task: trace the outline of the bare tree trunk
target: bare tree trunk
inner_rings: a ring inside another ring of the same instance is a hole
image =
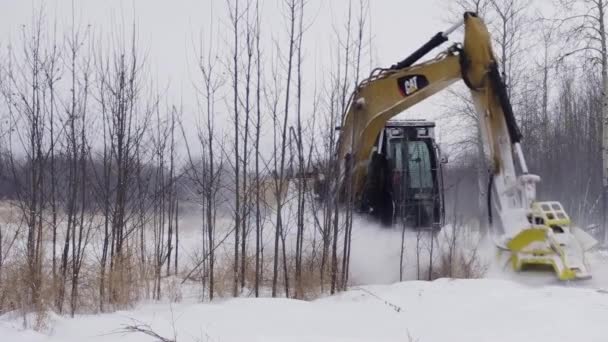
[[[302,47],[304,32],[303,24],[304,16],[304,0],[299,0],[298,34],[296,58],[297,75],[296,86],[297,116],[297,126],[296,141],[298,161],[298,171],[299,175],[297,178],[297,221],[296,244],[296,253],[295,260],[296,264],[295,275],[295,298],[303,298],[302,270],[302,266],[304,231],[305,199],[305,185],[306,178],[305,173],[304,150],[303,151],[302,117]]]
[[[242,188],[243,200],[241,220],[242,224],[241,235],[242,235],[241,244],[241,260],[240,281],[241,291],[245,286],[246,262],[246,246],[248,234],[249,220],[248,218],[250,209],[249,189],[247,181],[249,176],[248,171],[250,126],[249,125],[250,121],[251,109],[250,101],[251,97],[251,79],[254,49],[253,45],[252,28],[249,22],[249,15],[250,9],[248,4],[246,11],[246,49],[247,57],[245,75],[245,99],[244,103],[245,119],[244,135],[242,160],[243,166],[242,170],[243,178],[243,186]]]
[[[230,7],[231,22],[233,29],[233,35],[234,39],[232,60],[233,58],[233,85],[233,99],[234,121],[234,150],[235,154],[234,159],[235,186],[234,231],[234,243],[233,286],[233,296],[237,297],[239,293],[239,255],[240,233],[241,221],[240,212],[241,208],[240,167],[240,158],[239,139],[240,135],[239,122],[239,105],[238,101],[239,93],[239,85],[238,81],[239,69],[239,24],[241,13],[239,13],[239,0],[234,0],[234,7]]]
[[[603,220],[602,220],[604,227],[604,244],[608,244],[608,165],[608,50],[606,38],[605,15],[606,5],[608,5],[605,0],[596,0],[597,2],[599,31],[601,51],[602,98],[602,159],[603,171],[602,175],[603,179],[603,190],[602,194],[603,202]]]
[[[256,23],[255,30],[256,58],[256,114],[255,137],[255,185],[256,207],[255,211],[256,215],[255,222],[256,227],[255,266],[255,296],[259,298],[259,292],[260,282],[263,281],[261,259],[261,252],[263,237],[261,224],[260,199],[260,167],[259,163],[260,159],[260,147],[261,125],[261,106],[260,102],[261,96],[261,65],[260,34],[261,27],[260,29],[259,3],[256,1]]]
[[[206,57],[201,46],[198,66],[202,77],[202,88],[199,92],[202,96],[202,101],[198,103],[204,116],[197,127],[198,133],[198,141],[202,150],[202,175],[199,171],[200,166],[193,161],[188,142],[184,132],[184,138],[190,166],[186,169],[190,179],[198,186],[198,192],[202,195],[203,211],[203,240],[206,245],[202,248],[206,252],[203,263],[206,268],[202,277],[203,285],[208,278],[209,294],[209,299],[213,301],[215,294],[215,252],[216,246],[215,235],[217,195],[220,188],[220,182],[222,166],[221,158],[218,167],[216,163],[215,146],[215,133],[214,119],[217,115],[215,108],[216,98],[216,93],[224,81],[216,71],[215,58],[213,46],[209,45]],[[213,42],[213,26],[208,39]],[[210,13],[210,19],[213,23],[213,13]]]
[[[333,202],[334,208],[333,207],[334,214],[332,227],[333,225],[333,237],[332,239],[333,243],[332,247],[331,266],[331,284],[330,293],[333,294],[336,292],[337,283],[338,267],[337,253],[337,249],[339,222],[339,211],[338,200],[337,195]]]
[[[175,236],[175,246],[174,251],[175,249],[174,266],[174,274],[178,276],[178,272],[179,242],[179,200],[177,194],[175,197],[175,201],[174,208],[175,212],[174,216],[175,220],[174,224]]]
[[[272,295],[276,297],[276,290],[277,282],[279,257],[278,259],[279,237],[284,235],[282,214],[283,204],[283,192],[288,190],[288,182],[285,176],[285,164],[289,114],[291,94],[290,94],[292,78],[293,61],[296,38],[295,25],[297,18],[296,0],[286,0],[286,4],[288,8],[288,18],[290,27],[289,34],[289,47],[287,67],[287,72],[285,88],[286,90],[284,108],[284,113],[282,125],[281,142],[280,163],[278,174],[278,179],[275,184],[275,193],[277,201],[277,206],[276,227],[277,231],[275,235],[275,250],[274,267]],[[283,253],[285,253],[284,242],[283,243]],[[285,277],[287,281],[288,276],[286,273]]]
[[[56,49],[56,44],[53,44],[51,58],[48,62],[48,67],[46,74],[50,95],[49,113],[50,139],[50,178],[51,187],[50,202],[52,219],[51,217],[52,241],[52,277],[53,281],[52,285],[53,289],[53,295],[56,299],[57,293],[58,280],[57,273],[57,222],[58,218],[57,207],[57,196],[56,185],[58,178],[56,174],[55,151],[56,147],[55,124],[55,89],[57,68],[56,64],[58,52]],[[0,240],[0,248],[2,243]],[[0,251],[0,259],[2,253]]]

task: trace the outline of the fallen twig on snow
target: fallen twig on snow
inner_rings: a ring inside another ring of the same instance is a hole
[[[164,337],[153,331],[151,327],[147,324],[134,324],[132,325],[127,325],[122,328],[120,332],[131,333],[142,333],[155,338],[159,342],[178,342],[174,339],[171,339]]]

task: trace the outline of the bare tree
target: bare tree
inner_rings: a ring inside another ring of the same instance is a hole
[[[28,292],[24,302],[26,310],[42,310],[43,302],[41,296],[43,271],[42,266],[44,257],[42,248],[44,211],[47,205],[45,187],[45,168],[47,159],[46,122],[47,96],[49,89],[45,71],[49,64],[57,64],[57,54],[48,54],[43,41],[45,35],[43,28],[45,24],[44,11],[41,9],[33,16],[31,26],[24,26],[21,41],[21,52],[9,48],[8,64],[4,70],[5,78],[3,83],[2,94],[7,105],[7,110],[13,129],[9,130],[7,139],[9,142],[8,161],[12,179],[18,183],[18,205],[26,225],[26,272],[23,278],[23,286]],[[13,140],[23,152],[23,159],[14,153]]]
[[[66,109],[67,116],[66,143],[69,168],[69,183],[66,204],[67,224],[66,239],[62,259],[62,282],[59,293],[63,293],[67,265],[68,241],[71,236],[71,281],[70,312],[73,317],[75,315],[77,304],[80,272],[89,240],[91,229],[91,221],[85,222],[85,212],[92,209],[87,207],[88,198],[87,181],[87,163],[89,159],[89,146],[86,135],[88,103],[90,92],[91,62],[91,54],[87,51],[81,52],[82,47],[90,47],[88,40],[88,31],[78,31],[73,14],[72,19],[72,30],[68,42],[69,56],[66,62],[71,76],[71,91],[69,105]],[[59,300],[59,309],[61,313],[62,294]]]
[[[568,46],[561,57],[561,59],[574,55],[580,54],[593,65],[599,65],[601,76],[601,87],[602,91],[601,104],[602,137],[601,141],[602,151],[602,182],[603,190],[602,194],[603,210],[602,222],[604,234],[604,243],[608,243],[608,217],[606,213],[608,209],[608,46],[606,35],[606,10],[608,6],[608,1],[604,0],[560,0],[564,13],[573,14],[559,19],[568,32],[566,41]]]
[[[289,46],[287,55],[285,89],[283,116],[281,123],[282,126],[280,134],[280,149],[279,154],[274,157],[279,159],[278,168],[275,168],[276,173],[275,182],[275,197],[277,202],[276,227],[274,248],[273,271],[272,294],[274,298],[277,294],[278,269],[279,261],[279,239],[284,233],[284,220],[282,211],[284,204],[283,192],[287,190],[287,182],[285,171],[287,152],[286,154],[289,115],[290,111],[291,90],[297,37],[296,25],[298,18],[298,4],[297,0],[285,0],[284,4],[287,10],[287,23],[289,27],[288,34]],[[282,238],[283,249],[285,288],[285,295],[289,297],[289,287],[286,261],[285,254],[285,242]],[[278,123],[276,119],[274,123]]]
[[[234,115],[234,161],[235,193],[234,224],[234,263],[233,296],[237,297],[239,293],[239,250],[241,226],[241,201],[240,178],[241,174],[240,169],[241,164],[239,142],[240,137],[239,120],[239,59],[239,44],[240,31],[239,26],[243,13],[239,11],[239,0],[234,0],[234,5],[228,4],[230,21],[232,26],[234,40],[232,48],[232,67],[230,71],[232,76],[233,103],[232,103]]]
[[[299,4],[297,4],[299,12],[298,25],[298,35],[296,45],[296,120],[296,131],[294,135],[296,143],[298,163],[298,176],[296,177],[297,187],[297,221],[295,261],[295,298],[303,298],[302,277],[302,267],[304,230],[305,208],[306,174],[307,168],[305,164],[305,159],[303,142],[302,119],[302,62],[303,56],[302,47],[304,32],[304,1],[300,0]]]
[[[248,182],[249,176],[248,164],[251,150],[249,146],[250,130],[250,125],[252,113],[252,84],[255,48],[255,24],[251,24],[251,5],[248,1],[244,16],[246,20],[245,26],[246,64],[244,72],[244,78],[245,86],[244,93],[243,110],[245,115],[244,119],[245,121],[244,125],[243,138],[242,165],[243,183],[242,190],[238,190],[238,193],[242,193],[243,198],[241,220],[242,224],[241,233],[241,256],[240,281],[241,291],[245,286],[245,280],[247,260],[246,248],[249,231],[249,216],[251,209],[251,200],[249,196],[251,191],[251,186]]]
[[[262,56],[260,47],[261,23],[259,8],[259,3],[256,1],[255,14],[255,31],[254,35],[255,43],[256,65],[256,91],[255,95],[256,107],[255,142],[255,208],[255,229],[256,234],[255,255],[255,296],[258,297],[259,295],[260,282],[263,281],[263,269],[262,265],[263,255],[263,235],[261,217],[261,206],[260,201],[262,200],[261,196],[260,167],[260,155],[261,119],[261,98],[262,76]]]
[[[100,303],[107,299],[110,304],[117,305],[125,304],[131,294],[128,290],[130,286],[134,286],[131,280],[133,275],[130,271],[128,244],[127,240],[132,231],[128,225],[130,217],[129,206],[137,194],[133,189],[137,169],[135,153],[144,136],[143,132],[153,110],[140,105],[143,76],[142,72],[143,62],[139,57],[137,45],[137,31],[134,25],[131,38],[124,47],[110,46],[105,54],[101,48],[96,59],[97,89],[97,98],[101,108],[104,122],[104,148],[103,152],[104,168],[101,187],[102,191],[105,217],[100,276],[102,280],[100,284]],[[106,278],[106,261],[109,261],[109,278]],[[105,299],[107,289],[110,297]]]
[[[221,170],[223,161],[220,159],[218,164],[215,145],[217,138],[215,125],[217,93],[225,83],[221,71],[217,67],[218,57],[213,45],[213,22],[211,22],[209,37],[209,45],[205,47],[201,46],[198,52],[198,68],[201,78],[201,82],[195,82],[195,88],[197,92],[197,102],[201,115],[197,123],[197,142],[201,147],[200,164],[193,159],[191,148],[184,131],[183,135],[189,162],[185,172],[188,177],[196,186],[196,192],[201,198],[203,214],[203,240],[207,244],[203,246],[206,274],[202,277],[204,286],[208,286],[210,300],[214,300],[215,290],[215,264],[216,232],[217,198],[220,187]]]

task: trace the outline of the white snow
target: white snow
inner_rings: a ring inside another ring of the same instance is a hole
[[[383,228],[364,220],[357,220],[353,232],[350,281],[353,286],[348,292],[310,302],[286,299],[250,298],[219,300],[209,303],[197,303],[197,296],[188,297],[181,303],[142,303],[131,310],[98,315],[78,315],[75,319],[49,314],[48,329],[40,333],[23,327],[19,314],[0,315],[0,342],[76,342],[83,341],[106,342],[112,341],[149,342],[157,340],[141,333],[125,333],[120,330],[130,324],[146,324],[159,334],[181,342],[290,341],[420,341],[532,341],[536,342],[575,341],[608,341],[608,253],[604,250],[586,254],[593,278],[589,280],[563,283],[557,280],[552,272],[513,272],[508,264],[507,254],[497,255],[497,248],[489,241],[480,242],[466,234],[458,237],[458,244],[466,249],[477,248],[481,257],[489,267],[484,280],[455,280],[441,279],[433,282],[411,281],[391,284],[399,280],[401,230]],[[430,240],[408,230],[405,236],[404,279],[414,279],[417,272],[416,265],[420,254],[422,267],[426,267]],[[189,261],[201,246],[197,222],[184,221],[179,251]],[[435,247],[441,249],[447,239],[441,234]],[[229,239],[220,254],[231,252]],[[416,252],[418,239],[420,252]]]
[[[455,280],[442,279],[432,282],[411,281],[389,285],[368,286],[353,289],[338,295],[310,302],[285,299],[234,299],[209,303],[143,304],[132,310],[100,315],[80,315],[73,319],[64,317],[51,316],[52,329],[44,334],[21,329],[19,319],[5,316],[0,319],[0,341],[76,342],[81,341],[155,341],[152,337],[136,333],[119,333],[120,328],[133,323],[147,324],[160,335],[182,341],[283,341],[410,341],[536,341],[605,341],[608,337],[608,292],[591,289],[556,287],[532,287],[505,280]]]
[[[152,302],[139,304],[134,309],[98,315],[79,315],[74,318],[49,314],[46,331],[39,332],[23,328],[22,318],[17,313],[0,316],[0,342],[78,342],[82,341],[105,342],[113,341],[152,342],[155,338],[139,333],[126,333],[121,331],[126,325],[145,324],[161,335],[182,342],[209,342],[262,341],[276,342],[325,341],[353,342],[360,341],[467,341],[532,341],[536,342],[575,341],[608,341],[608,255],[601,251],[587,254],[593,276],[591,280],[565,283],[557,281],[553,272],[512,272],[505,255],[500,256],[490,241],[479,243],[465,235],[459,237],[458,244],[467,248],[477,248],[481,257],[490,266],[485,279],[465,280],[410,281],[398,283],[401,236],[401,229],[385,229],[365,221],[357,221],[353,232],[350,281],[353,286],[349,291],[309,302],[286,299],[254,298],[222,299],[209,303],[198,303],[199,295],[185,296],[182,303]],[[405,231],[404,279],[414,279],[417,273],[416,232]],[[182,236],[182,255],[193,255],[200,244],[199,231],[185,229]],[[428,253],[428,239],[420,239],[421,263],[424,269]],[[442,248],[444,239],[439,235],[437,248]]]

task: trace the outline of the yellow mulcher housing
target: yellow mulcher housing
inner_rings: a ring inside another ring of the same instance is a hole
[[[360,83],[351,97],[347,114],[342,124],[338,150],[340,161],[341,185],[344,190],[346,180],[357,201],[362,201],[373,146],[388,120],[410,107],[437,93],[459,80],[463,80],[471,92],[471,96],[477,112],[484,151],[490,164],[490,191],[488,201],[498,215],[500,225],[493,224],[490,214],[490,227],[502,227],[500,234],[494,234],[495,242],[500,248],[510,251],[513,267],[518,270],[527,265],[551,265],[561,280],[590,277],[585,265],[584,252],[595,244],[595,240],[585,232],[571,225],[569,217],[558,202],[536,202],[536,185],[541,178],[529,173],[520,143],[522,136],[520,132],[492,49],[490,36],[486,26],[476,14],[468,12],[464,16],[464,20],[446,31],[440,33],[406,59],[389,68],[378,68],[373,71],[369,78]],[[447,40],[446,36],[464,24],[464,43],[453,45],[430,61],[415,64],[426,54]],[[514,159],[518,160],[520,175],[516,171]]]
[[[511,253],[511,261],[514,269],[520,271],[525,265],[542,265],[551,266],[560,280],[586,279],[591,277],[585,265],[584,252],[595,245],[596,241],[583,231],[576,227],[572,227],[570,219],[559,202],[534,202],[532,206],[530,221],[540,223],[523,230],[507,242],[507,248]]]

